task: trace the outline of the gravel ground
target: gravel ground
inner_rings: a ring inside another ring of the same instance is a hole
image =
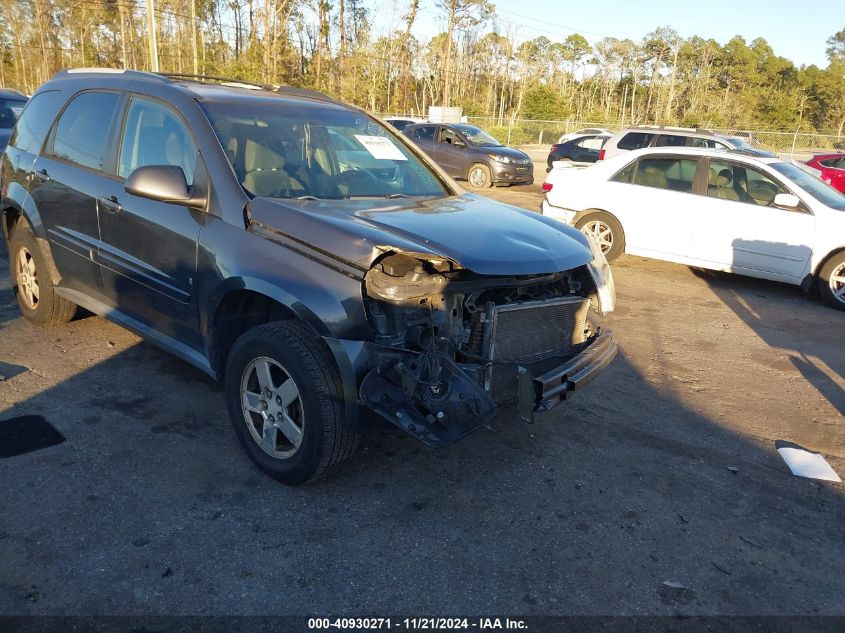
[[[613,265],[620,307],[606,322],[620,339],[620,354],[609,369],[586,390],[527,427],[511,409],[502,411],[492,426],[447,449],[432,452],[394,429],[377,425],[367,433],[355,458],[330,479],[291,490],[254,470],[230,430],[221,389],[201,373],[103,319],[89,316],[55,329],[38,329],[19,317],[9,285],[5,250],[0,270],[0,425],[19,416],[41,416],[67,439],[57,445],[0,460],[0,614],[490,614],[845,614],[844,485],[793,477],[775,450],[777,441],[791,442],[824,454],[835,470],[845,476],[845,316],[787,286],[626,256]],[[490,196],[534,210],[539,206],[541,171],[536,186],[490,190]]]

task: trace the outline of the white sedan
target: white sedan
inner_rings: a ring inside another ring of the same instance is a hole
[[[845,311],[845,196],[794,165],[777,158],[760,158],[733,151],[686,148],[651,148],[625,153],[582,170],[552,169],[543,185],[542,214],[564,221],[595,238],[610,261],[624,252],[698,267],[731,272],[798,285],[807,290],[817,283],[823,299],[830,305]]]

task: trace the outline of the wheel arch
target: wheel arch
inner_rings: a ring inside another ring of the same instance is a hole
[[[218,376],[222,376],[228,354],[234,341],[245,331],[255,326],[279,320],[295,320],[300,322],[317,338],[331,337],[332,333],[326,323],[302,301],[278,286],[262,280],[245,277],[229,278],[220,284],[207,303],[206,321],[208,357],[211,367]]]
[[[41,219],[37,209],[28,193],[16,183],[11,184],[9,194],[17,193],[22,195],[15,196],[11,195],[3,199],[0,209],[0,229],[6,242],[11,240],[12,234],[16,225],[23,223],[32,231],[36,242],[47,264],[52,284],[57,286],[61,280],[61,275],[56,267]]]
[[[826,264],[830,261],[830,259],[841,253],[845,253],[845,246],[841,246],[831,250],[822,258],[819,261],[812,273],[812,279],[814,283],[817,283],[822,270]]]

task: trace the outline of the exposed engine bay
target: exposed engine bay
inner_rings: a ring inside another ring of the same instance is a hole
[[[365,307],[375,343],[370,351],[372,369],[360,384],[360,401],[424,442],[436,447],[453,441],[491,420],[499,404],[518,402],[521,417],[531,423],[535,411],[550,409],[566,397],[566,389],[546,390],[540,377],[562,366],[591,345],[601,333],[588,321],[588,314],[599,302],[596,284],[587,266],[548,274],[511,277],[496,277],[477,275],[452,261],[404,253],[393,253],[379,259],[364,278]]]

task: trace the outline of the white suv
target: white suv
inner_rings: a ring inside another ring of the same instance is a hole
[[[790,162],[775,158],[758,158],[742,152],[685,148],[650,148],[625,153],[582,170],[552,169],[544,184],[543,214],[571,224],[597,240],[609,261],[624,252],[711,269],[727,271],[794,284],[808,290],[816,282],[826,303],[845,311],[845,196]]]
[[[605,160],[624,152],[651,147],[677,148],[686,147],[741,150],[753,155],[768,157],[776,157],[773,153],[758,148],[749,143],[747,138],[717,134],[707,129],[648,125],[641,125],[636,127],[623,129],[609,138],[600,152],[599,160]]]

